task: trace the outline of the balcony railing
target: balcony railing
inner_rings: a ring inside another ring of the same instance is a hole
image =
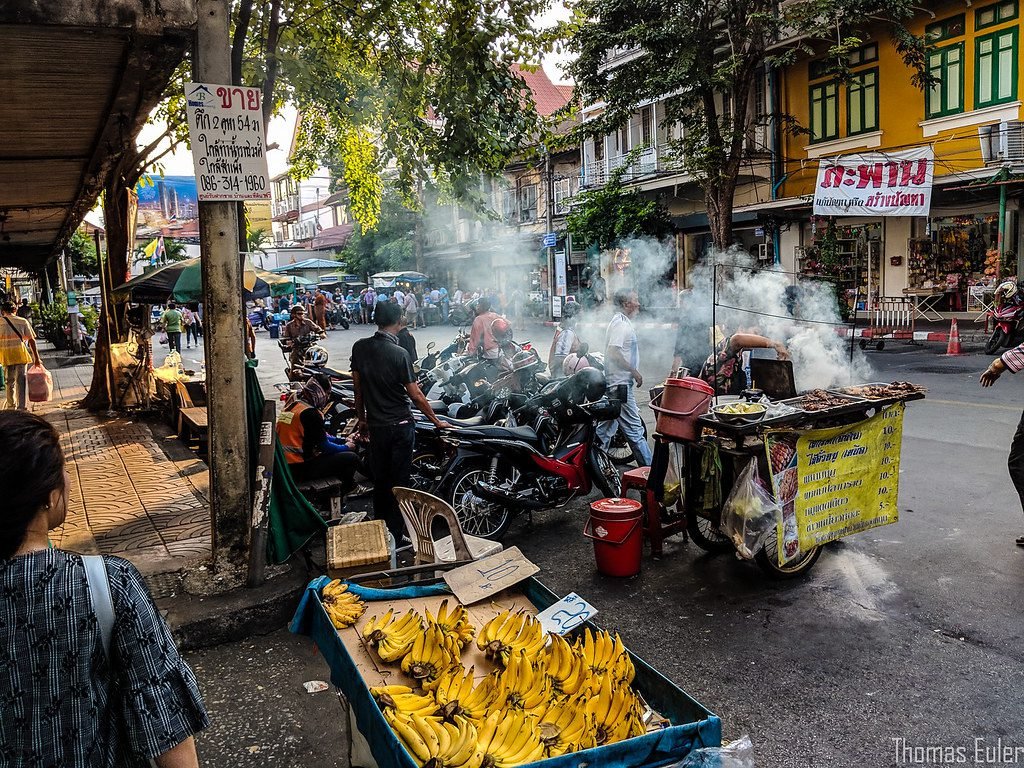
[[[677,173],[683,170],[681,162],[667,148],[649,147],[633,158],[628,155],[612,156],[599,161],[592,161],[584,165],[581,186],[586,187],[597,187],[605,185],[613,172],[623,167],[632,159],[631,165],[622,173],[622,180],[628,182],[662,173]]]
[[[298,195],[288,195],[281,199],[273,201],[273,205],[272,212],[274,217],[282,216],[293,211],[297,212],[299,207],[298,200]]]

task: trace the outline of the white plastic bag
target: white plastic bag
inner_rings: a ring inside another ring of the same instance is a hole
[[[754,758],[752,743],[748,735],[743,735],[741,738],[723,747],[714,747],[698,749],[690,753],[683,761],[673,764],[666,768],[756,768]]]
[[[31,402],[50,402],[52,395],[52,377],[49,371],[40,364],[34,364],[28,368],[26,373],[27,381],[28,397]]]
[[[756,459],[752,459],[739,475],[722,509],[720,530],[730,538],[740,556],[746,559],[752,559],[757,551],[761,549],[768,534],[775,530],[782,511],[771,493],[762,486],[758,472]]]

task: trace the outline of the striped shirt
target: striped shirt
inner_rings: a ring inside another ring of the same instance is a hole
[[[0,561],[0,765],[65,766],[76,768],[118,766],[148,766],[149,759],[165,752],[209,724],[194,674],[178,653],[167,627],[157,612],[139,572],[126,559],[105,556],[116,617],[107,662],[80,555],[51,548]]]
[[[1024,368],[1024,344],[1004,352],[1000,358],[1008,370],[1015,374]]]

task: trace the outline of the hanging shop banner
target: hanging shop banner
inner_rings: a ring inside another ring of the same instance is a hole
[[[189,83],[186,87],[186,110],[196,177],[198,202],[270,199],[271,195],[265,145],[265,139],[260,88],[198,83]]]
[[[813,203],[813,214],[819,216],[929,216],[934,169],[934,155],[931,147],[921,147],[892,153],[871,153],[848,155],[835,158],[824,158],[820,161]]]
[[[555,295],[563,297],[567,294],[567,278],[566,255],[564,250],[555,252],[554,256],[556,285],[555,286]]]
[[[898,521],[897,499],[904,405],[900,403],[886,408],[871,418],[847,427],[822,430],[769,432],[765,439],[775,495],[782,510],[778,533],[782,545],[778,547],[780,565],[793,559],[798,553],[852,534]]]

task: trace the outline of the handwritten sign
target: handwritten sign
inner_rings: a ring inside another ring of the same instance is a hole
[[[556,634],[563,635],[571,631],[595,615],[598,611],[584,599],[572,592],[537,615],[545,632],[552,632]]]
[[[813,214],[819,216],[929,216],[934,170],[934,157],[931,147],[919,147],[907,150],[882,154],[870,153],[849,155],[820,160],[813,204]]]
[[[451,570],[444,574],[444,580],[462,604],[469,605],[490,597],[510,587],[539,572],[540,568],[528,560],[516,546],[461,567]]]
[[[197,194],[199,202],[270,199],[271,193],[268,172],[260,88],[198,83],[189,83],[186,87],[186,109],[196,177]]]

